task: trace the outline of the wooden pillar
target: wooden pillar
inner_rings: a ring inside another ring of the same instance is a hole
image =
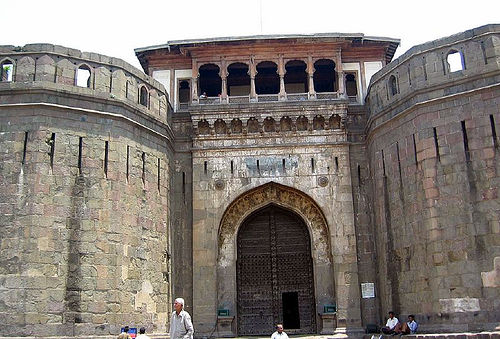
[[[248,73],[250,77],[250,102],[254,102],[257,101],[257,97],[255,83],[255,78],[257,73],[256,66],[254,58],[254,56],[251,56],[249,65],[249,69]]]
[[[315,99],[316,97],[316,93],[314,87],[314,73],[315,71],[312,56],[308,56],[307,64],[308,84],[308,95],[309,99]]]
[[[227,96],[227,78],[228,74],[227,70],[227,66],[226,62],[224,58],[221,58],[220,69],[219,76],[220,74],[222,82],[221,80],[222,85],[221,92],[221,102],[226,102],[228,101]]]
[[[286,92],[285,87],[284,78],[286,71],[283,59],[283,55],[281,54],[279,55],[278,64],[278,72],[280,80],[280,85],[279,100],[286,100]]]
[[[192,65],[192,82],[191,86],[192,86],[191,90],[192,94],[192,103],[199,103],[198,90],[198,82],[199,72],[198,65],[196,60],[193,60]]]
[[[339,97],[344,97],[346,96],[345,89],[345,75],[342,66],[341,49],[339,48],[337,52],[336,59],[336,68],[338,76],[338,91]]]
[[[367,91],[366,78],[365,67],[365,63],[364,61],[360,61],[360,70],[359,79],[355,79],[358,81],[359,81],[361,91],[360,92],[362,93],[358,93],[360,99],[360,103],[362,103],[363,105],[364,101],[365,94]]]

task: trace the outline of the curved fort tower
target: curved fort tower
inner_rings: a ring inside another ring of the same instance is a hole
[[[368,324],[383,324],[388,311],[393,310],[401,320],[414,313],[421,333],[498,331],[481,336],[497,337],[500,324],[500,204],[499,192],[500,122],[500,25],[489,25],[414,47],[391,62],[400,40],[354,34],[279,35],[188,40],[135,49],[146,74],[118,59],[53,45],[0,46],[0,337],[114,338],[123,326],[144,327],[158,338],[166,338],[173,298],[183,296],[199,337],[269,335],[276,323],[283,323],[288,334],[343,334],[359,338]]]

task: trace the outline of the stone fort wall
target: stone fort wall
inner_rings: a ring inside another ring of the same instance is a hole
[[[499,273],[500,253],[500,215],[498,191],[500,156],[498,133],[500,129],[500,25],[489,25],[415,47],[386,66],[372,78],[368,98],[370,114],[367,127],[367,153],[369,157],[371,182],[373,194],[373,236],[376,244],[378,279],[378,294],[383,312],[393,309],[403,317],[414,313],[423,330],[493,330],[499,323],[500,277]],[[450,54],[460,55],[461,65],[456,69],[448,62]]]
[[[29,45],[19,48],[5,46],[0,48],[0,64],[11,64],[12,80],[0,82],[0,280],[0,336],[69,336],[116,335],[124,324],[147,325],[149,332],[164,333],[170,308],[169,228],[170,212],[169,194],[173,136],[170,129],[168,99],[162,86],[154,80],[120,60],[53,45]],[[77,85],[78,69],[83,66],[91,74],[83,88]],[[141,90],[145,101],[140,101]]]

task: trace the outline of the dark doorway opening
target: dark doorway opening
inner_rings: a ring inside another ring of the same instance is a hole
[[[283,292],[282,295],[283,319],[283,324],[285,329],[300,329],[300,320],[298,300],[298,292]]]

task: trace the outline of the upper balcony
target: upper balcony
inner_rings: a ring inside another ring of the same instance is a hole
[[[170,95],[175,110],[198,110],[202,106],[227,105],[251,105],[257,103],[300,102],[335,101],[362,104],[369,78],[387,62],[391,60],[399,43],[396,39],[370,37],[358,34],[324,33],[307,35],[283,35],[217,38],[194,40],[175,41],[162,45],[136,49],[136,54],[145,71],[164,84]]]

